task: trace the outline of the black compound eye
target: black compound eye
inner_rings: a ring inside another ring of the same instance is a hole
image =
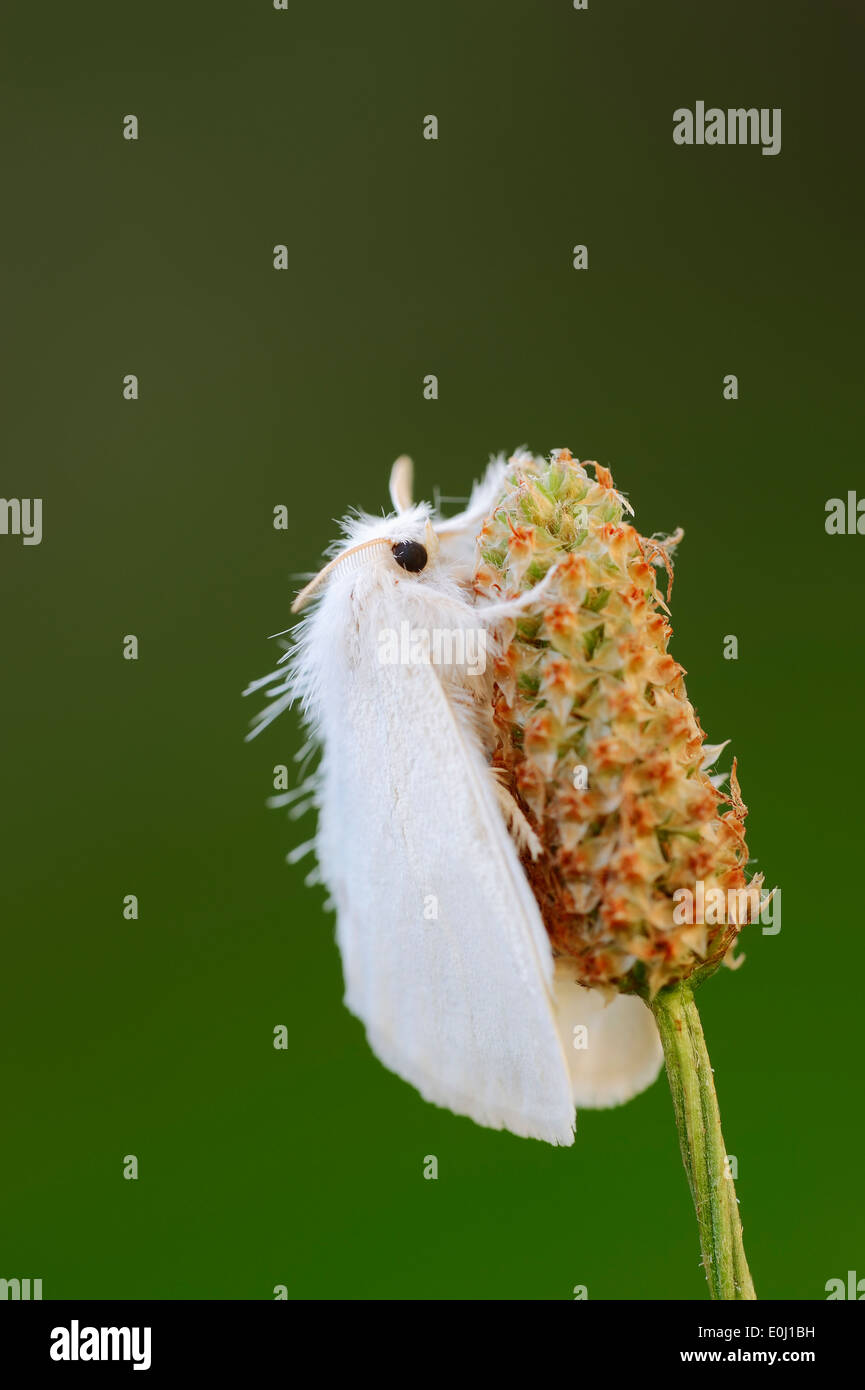
[[[412,541],[395,543],[392,547],[392,552],[396,561],[401,567],[410,572],[415,573],[422,571],[428,562],[428,556],[426,548],[418,542]]]

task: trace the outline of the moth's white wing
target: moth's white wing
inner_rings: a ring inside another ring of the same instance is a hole
[[[625,1102],[649,1086],[656,1078],[663,1063],[663,1051],[654,1017],[639,996],[616,995],[608,1001],[599,990],[588,990],[578,983],[573,961],[560,956],[555,963],[555,992],[557,1021],[568,1059],[575,1105],[588,1108],[609,1108]]]
[[[474,571],[476,559],[475,553],[476,539],[485,518],[489,513],[502,490],[508,467],[507,462],[501,455],[490,460],[482,479],[474,484],[467,507],[461,512],[445,519],[439,518],[435,520],[435,528],[441,544],[443,553],[451,564],[462,569],[466,578],[470,578]]]
[[[567,1064],[557,1030],[552,995],[552,955],[543,923],[499,810],[489,768],[462,708],[446,690],[434,665],[380,665],[375,638],[391,614],[371,597],[352,643],[334,630],[320,718],[324,745],[318,851],[323,874],[335,901],[348,1007],[364,1022],[370,1044],[382,1062],[432,1100],[483,1125],[566,1145],[573,1142],[574,1106]],[[329,593],[315,619],[324,635],[328,625]]]
[[[466,507],[463,511],[450,517],[436,520],[435,525],[438,534],[445,535],[456,532],[469,532],[472,539],[502,490],[504,479],[508,469],[508,461],[500,454],[490,460],[482,478],[473,484],[472,491]]]

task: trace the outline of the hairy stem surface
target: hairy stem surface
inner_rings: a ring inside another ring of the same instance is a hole
[[[727,1176],[726,1152],[713,1076],[698,1010],[690,986],[684,982],[660,991],[650,1003],[660,1032],[679,1136],[682,1156],[696,1210],[702,1254],[712,1300],[755,1300],[756,1295],[744,1251],[740,1216],[732,1177]]]

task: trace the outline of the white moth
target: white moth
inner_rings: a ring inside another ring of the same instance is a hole
[[[311,613],[298,625],[277,670],[250,685],[246,693],[264,688],[272,701],[254,723],[251,738],[296,700],[322,755],[318,771],[284,802],[303,794],[318,811],[317,836],[288,857],[294,860],[313,847],[336,913],[348,1008],[363,1022],[371,1048],[385,1065],[415,1087],[424,1098],[487,1126],[564,1145],[574,1142],[575,1106],[605,1107],[625,1101],[654,1081],[663,1058],[654,1019],[640,999],[616,995],[611,1001],[578,985],[566,957],[556,960],[518,852],[541,853],[541,847],[520,809],[493,773],[492,661],[497,628],[540,597],[544,582],[517,600],[481,604],[471,588],[476,533],[500,490],[507,464],[495,459],[460,516],[434,519],[430,506],[411,504],[411,462],[403,457],[392,468],[390,492],[395,511],[385,519],[359,514],[346,519],[329,563],[295,599],[293,612],[315,599]]]

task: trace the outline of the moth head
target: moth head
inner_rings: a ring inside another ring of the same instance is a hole
[[[397,515],[377,520],[371,517],[363,517],[346,524],[348,543],[342,546],[328,563],[297,595],[292,606],[292,612],[299,612],[330,577],[362,568],[370,562],[392,566],[396,576],[419,576],[425,574],[434,563],[439,553],[439,540],[429,518],[428,509],[414,505],[411,500],[412,465],[407,456],[401,456],[393,465],[390,481],[390,494]]]
[[[391,546],[392,555],[398,566],[409,573],[416,574],[423,572],[438,556],[439,548],[439,540],[428,517],[425,522],[422,539],[396,540]]]

